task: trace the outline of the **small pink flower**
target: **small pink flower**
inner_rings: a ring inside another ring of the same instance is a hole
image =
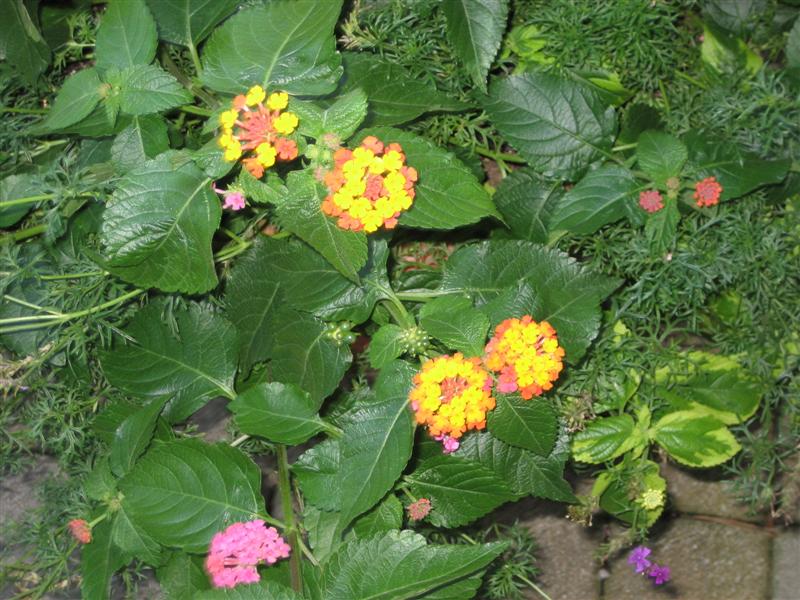
[[[433,438],[437,441],[441,441],[443,445],[443,453],[448,454],[454,452],[459,448],[459,441],[455,438],[451,437],[448,435],[440,435]]]
[[[237,189],[233,189],[223,190],[216,187],[212,184],[212,190],[219,194],[223,195],[223,208],[235,211],[243,209],[246,205],[246,199],[244,193]]]
[[[656,213],[664,207],[662,196],[657,190],[647,190],[641,192],[639,198],[639,203],[640,207],[649,213]]]
[[[254,583],[260,580],[256,565],[262,562],[273,564],[282,558],[288,558],[290,551],[290,547],[273,527],[266,528],[263,520],[252,520],[254,521],[234,523],[224,530],[213,535],[205,565],[215,587],[233,587],[240,583]]]
[[[79,542],[83,544],[89,544],[92,540],[91,528],[85,519],[73,519],[68,523],[68,527],[73,537]]]
[[[411,521],[418,521],[424,519],[429,513],[431,509],[431,503],[429,499],[425,498],[421,498],[407,506],[407,512]]]
[[[723,189],[715,177],[711,176],[704,179],[696,183],[694,197],[697,206],[701,208],[717,205]]]

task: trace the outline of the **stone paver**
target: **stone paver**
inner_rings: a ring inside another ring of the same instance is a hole
[[[786,528],[775,538],[773,545],[772,594],[772,600],[798,600],[800,596],[800,527]]]
[[[769,598],[770,580],[769,560],[771,537],[766,531],[755,526],[737,526],[704,521],[686,517],[680,517],[670,522],[661,534],[653,533],[650,545],[653,550],[652,557],[656,563],[669,565],[672,572],[672,582],[656,588],[647,577],[634,574],[633,569],[626,561],[627,552],[614,560],[610,566],[611,575],[604,584],[604,598],[608,600],[664,600],[670,598],[685,600],[762,600]],[[800,598],[800,592],[793,597],[789,600]]]

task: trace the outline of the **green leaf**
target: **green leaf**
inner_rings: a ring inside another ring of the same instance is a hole
[[[502,181],[493,197],[494,202],[512,233],[516,238],[544,244],[549,240],[549,225],[554,211],[561,202],[564,192],[561,182],[543,183],[530,168],[523,168],[514,171]]]
[[[191,552],[206,552],[212,536],[234,522],[250,520],[265,510],[261,492],[260,470],[247,456],[237,449],[225,444],[207,445],[195,439],[184,439],[156,445],[142,457],[130,473],[118,484],[124,496],[122,504],[134,525],[143,530],[162,545],[176,547]]]
[[[438,90],[433,82],[421,80],[410,75],[406,69],[376,55],[365,53],[343,52],[345,77],[340,88],[340,92],[361,88],[366,94],[369,101],[369,109],[365,125],[370,126],[384,126],[401,124],[410,121],[427,112],[452,111],[462,111],[470,106],[451,98]]]
[[[29,174],[16,174],[5,177],[0,181],[0,201],[7,201],[41,195],[44,190],[36,177]],[[6,208],[0,208],[0,228],[8,228],[20,221],[36,204],[32,202]]]
[[[603,166],[586,175],[576,186],[566,193],[556,206],[551,217],[550,228],[554,230],[565,230],[580,234],[587,234],[595,232],[602,226],[620,219],[626,215],[626,205],[634,201],[635,194],[640,191],[640,187],[633,175],[628,169],[615,166]]]
[[[557,418],[553,406],[549,401],[542,399],[524,400],[516,394],[498,394],[497,399],[497,406],[489,415],[487,423],[489,431],[496,437],[509,444],[530,450],[541,456],[548,456],[554,448],[557,432]]]
[[[101,100],[103,87],[96,69],[90,68],[76,72],[67,78],[58,93],[53,104],[40,127],[46,131],[53,131],[63,129],[76,124],[89,115],[95,108]]]
[[[800,69],[800,18],[797,18],[789,34],[785,51],[788,67],[795,69]]]
[[[23,0],[6,0],[0,3],[0,23],[4,24],[0,30],[0,59],[13,68],[18,75],[29,85],[35,84],[39,76],[47,67],[50,63],[50,51],[47,44],[34,23]]]
[[[202,81],[214,90],[234,94],[238,94],[257,84],[270,89],[278,88],[294,95],[323,95],[333,91],[342,73],[341,58],[335,49],[334,28],[342,8],[342,0],[329,0],[323,3],[312,0],[274,0],[266,5],[244,9],[228,20],[211,35],[204,48]]]
[[[408,363],[397,361],[382,369],[375,387],[375,400],[359,406],[349,420],[341,439],[341,465],[340,476],[342,493],[341,509],[344,525],[373,506],[386,494],[402,473],[411,455],[414,427],[411,412],[408,406],[408,395],[414,370]]]
[[[106,98],[105,101],[97,105],[90,113],[87,117],[72,125],[60,129],[60,133],[69,133],[81,136],[98,138],[116,134],[120,132],[124,127],[122,120],[117,121],[118,110],[118,106]]]
[[[351,136],[366,117],[367,111],[367,96],[361,89],[354,89],[341,96],[332,104],[326,108],[322,108],[313,103],[298,101],[291,97],[290,101],[289,110],[297,115],[299,120],[298,132],[321,141],[326,134],[333,134],[340,140],[345,140]]]
[[[646,460],[632,472],[626,470],[616,474],[600,497],[600,507],[604,510],[625,522],[631,524],[635,521],[647,527],[652,526],[663,511],[663,505],[653,509],[646,509],[637,501],[642,493],[648,490],[656,490],[666,493],[666,482],[660,475],[660,470],[658,465],[652,461]],[[632,489],[634,494],[632,499]]]
[[[290,175],[289,185],[290,195],[286,202],[276,208],[282,226],[302,239],[324,256],[336,269],[349,279],[358,283],[358,272],[366,263],[368,255],[367,238],[364,232],[347,231],[338,227],[335,220],[330,218],[321,211],[321,204],[327,193],[322,185],[314,179],[310,173],[303,172]]]
[[[732,371],[718,371],[699,369],[696,373],[678,382],[669,388],[657,388],[660,395],[669,401],[677,409],[691,409],[709,414],[727,425],[742,423],[754,414],[759,404],[765,388],[762,384],[738,370]]]
[[[661,418],[653,427],[655,441],[674,459],[683,464],[694,467],[710,467],[723,463],[738,453],[741,447],[724,423],[702,411],[694,410],[684,410],[670,413]]]
[[[112,473],[109,464],[108,455],[98,458],[92,469],[84,480],[83,489],[87,497],[92,500],[101,501],[106,501],[115,495],[117,479]]]
[[[643,442],[639,435],[634,435],[635,427],[633,419],[630,415],[625,414],[592,420],[583,430],[575,434],[572,445],[572,450],[575,460],[586,463],[596,464],[611,460],[619,456]]]
[[[115,512],[111,535],[113,543],[124,553],[137,558],[150,565],[156,565],[160,563],[162,550],[158,543],[150,536],[135,526],[123,506]]]
[[[135,403],[126,399],[119,399],[106,405],[94,419],[91,426],[97,439],[110,446],[114,440],[117,428],[128,418],[141,410],[141,403]],[[169,441],[174,439],[174,433],[169,424],[162,418],[157,418],[154,438],[163,441]]]
[[[204,556],[188,554],[176,551],[171,553],[163,565],[156,570],[156,576],[166,595],[167,600],[196,600],[196,594],[210,589],[210,584],[208,576],[203,566]]]
[[[185,46],[197,45],[211,33],[216,25],[236,10],[239,0],[146,0],[157,24],[159,36],[164,41]]]
[[[354,521],[352,526],[352,530],[356,537],[363,538],[372,537],[380,533],[402,528],[403,518],[403,506],[399,499],[391,492],[377,505]]]
[[[516,498],[507,483],[496,473],[479,464],[451,456],[440,455],[423,460],[411,474],[407,475],[405,479],[413,496],[428,498],[431,502],[431,510],[427,520],[435,526],[452,528],[467,524],[488,513],[502,504]]]
[[[126,329],[126,334],[136,342],[125,345],[116,345],[113,350],[100,356],[105,375],[113,385],[132,395],[145,398],[172,397],[164,411],[164,417],[173,422],[181,421],[192,414],[212,398],[221,395],[235,397],[232,388],[236,366],[236,332],[231,324],[211,311],[193,304],[186,310],[175,311],[173,315],[178,337],[160,317],[161,305],[151,304],[139,311]]]
[[[228,405],[229,410],[234,413],[234,420],[241,431],[248,434],[263,437],[272,442],[290,445],[300,444],[325,428],[325,424],[318,415],[318,407],[308,394],[294,385],[275,382],[260,384],[249,388]]]
[[[342,500],[339,472],[341,464],[341,450],[339,440],[327,439],[304,452],[291,467],[306,502],[325,511],[335,511],[340,509]]]
[[[657,212],[648,216],[645,226],[645,233],[650,242],[653,253],[658,254],[663,254],[671,247],[674,241],[678,225],[680,218],[680,214],[676,202],[670,199],[666,199],[663,208]]]
[[[135,115],[143,115],[160,112],[192,101],[192,96],[178,81],[174,76],[157,66],[153,65],[136,65],[123,71],[120,93],[121,109],[124,113]]]
[[[426,304],[420,312],[420,324],[428,334],[439,340],[448,348],[458,350],[468,356],[474,356],[482,354],[489,325],[489,318],[474,308],[469,298],[446,296],[434,300]]]
[[[506,548],[505,544],[457,545],[427,545],[423,536],[409,531],[393,532],[366,540],[355,539],[345,544],[331,557],[322,573],[321,587],[323,600],[351,600],[358,599],[383,600],[400,600],[423,597],[445,584],[463,578],[484,568]]]
[[[529,163],[536,170],[546,174],[575,180],[589,165],[608,153],[612,145],[616,127],[615,110],[606,107],[593,91],[575,82],[544,73],[527,73],[494,81],[490,87],[488,101],[485,107],[492,123],[504,137]]]
[[[429,229],[448,229],[474,223],[485,217],[492,216],[501,218],[487,192],[480,184],[472,172],[451,153],[447,152],[426,140],[413,134],[392,128],[375,128],[361,131],[360,138],[373,134],[386,143],[397,142],[401,144],[408,165],[415,168],[420,176],[415,186],[416,195],[411,208],[401,215],[399,222],[402,226]]]
[[[206,292],[218,284],[211,247],[211,241],[221,219],[220,201],[211,189],[211,181],[192,163],[175,164],[170,154],[163,154],[129,173],[118,182],[114,193],[105,210],[101,237],[109,270],[123,279],[142,287],[156,287],[164,291],[180,291],[188,294]]]
[[[336,389],[353,358],[347,345],[339,345],[327,336],[325,324],[309,315],[305,315],[291,310],[284,310],[276,318],[274,337],[275,351],[271,364],[272,379],[295,384],[310,394],[318,408],[324,399]]]
[[[136,65],[147,65],[154,60],[157,42],[156,24],[143,0],[112,0],[108,5],[97,32],[95,52],[97,66],[102,72],[114,66],[121,70]]]
[[[368,355],[371,366],[376,369],[381,369],[403,354],[405,346],[404,335],[404,330],[395,324],[389,323],[379,328],[370,340],[368,351]]]
[[[150,443],[154,433],[157,420],[169,397],[165,396],[161,398],[155,398],[146,405],[123,421],[117,429],[112,443],[110,457],[110,466],[113,472],[120,477],[128,472]]]
[[[493,303],[501,303],[495,323],[510,317],[530,314],[538,321],[547,320],[556,329],[560,345],[565,349],[567,361],[573,364],[580,360],[598,330],[600,322],[600,303],[619,285],[619,281],[584,270],[571,258],[565,254],[524,241],[491,241],[462,247],[450,257],[445,266],[440,290],[468,294],[483,311]]]
[[[263,180],[259,180],[255,178],[245,169],[242,168],[237,179],[237,183],[243,190],[248,199],[254,202],[262,204],[271,204],[278,205],[284,202],[288,195],[288,191],[282,179],[274,173],[267,173]]]
[[[688,158],[688,151],[685,145],[674,136],[658,131],[650,131],[643,132],[639,137],[636,152],[637,162],[642,170],[659,186],[664,186],[667,180],[672,177],[679,177],[683,166]]]
[[[149,115],[147,116],[135,116],[130,120],[130,124],[117,135],[111,148],[112,161],[118,171],[124,174],[134,169],[149,159],[155,157],[169,148],[169,143],[166,124],[163,118],[157,115]]]
[[[722,28],[735,33],[742,33],[753,28],[758,19],[768,8],[766,0],[705,0],[702,4],[703,12]]]
[[[508,0],[452,0],[441,5],[446,19],[448,36],[458,55],[472,79],[481,90],[486,91],[486,77],[499,48],[506,28],[508,17]]]
[[[315,557],[320,563],[324,562],[341,543],[343,529],[341,517],[341,513],[321,510],[309,503],[305,504],[303,515],[303,527],[308,535],[308,542],[313,551]]]
[[[111,534],[111,523],[106,519],[92,528],[92,541],[83,547],[81,553],[81,595],[86,600],[107,600],[109,596],[109,583],[113,574],[130,561],[130,557],[124,554],[113,544]]]
[[[238,586],[228,589],[216,589],[199,593],[195,598],[198,600],[303,600],[303,598],[290,589],[278,583],[270,581],[264,581],[254,584],[236,585]]]

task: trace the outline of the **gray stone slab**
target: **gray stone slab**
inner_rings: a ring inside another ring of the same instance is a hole
[[[668,524],[663,532],[651,538],[652,558],[655,563],[671,567],[672,579],[667,585],[654,586],[650,578],[635,574],[632,566],[627,563],[627,552],[615,559],[610,566],[611,573],[604,586],[604,598],[608,600],[664,600],[670,598],[684,600],[764,600],[769,598],[770,582],[770,569],[769,562],[771,538],[767,531],[753,525],[732,526],[685,517],[681,517]],[[800,598],[800,592],[791,599]]]
[[[797,600],[800,596],[800,527],[792,527],[784,530],[777,536],[773,542],[772,596],[772,600]]]

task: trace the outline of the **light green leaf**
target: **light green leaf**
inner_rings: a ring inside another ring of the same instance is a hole
[[[191,552],[206,552],[212,536],[234,522],[250,520],[264,511],[264,500],[261,495],[260,470],[243,452],[226,444],[207,445],[195,439],[184,439],[156,445],[145,454],[128,475],[120,481],[119,486],[124,495],[122,504],[134,525],[143,530],[162,545],[176,547]]]
[[[155,56],[157,41],[156,24],[143,0],[111,0],[102,18],[97,34],[95,52],[97,66],[102,72],[113,66],[121,70],[136,65],[148,65]]]
[[[112,98],[106,97],[106,99],[95,107],[87,117],[72,125],[60,129],[60,132],[75,134],[80,136],[96,138],[112,135],[120,132],[124,127],[122,120],[117,121],[118,111],[118,102],[115,103]]]
[[[234,413],[234,420],[241,431],[248,434],[263,437],[272,442],[290,445],[300,444],[325,428],[325,423],[319,418],[317,403],[313,401],[309,395],[295,385],[273,382],[259,384],[249,388],[228,405],[229,410]]]
[[[702,4],[703,12],[722,28],[735,33],[742,33],[754,27],[762,13],[766,11],[768,7],[767,0],[705,0]]]
[[[115,512],[111,535],[113,543],[124,553],[137,558],[150,565],[156,565],[160,563],[162,550],[158,543],[146,533],[135,526],[123,506]]]
[[[136,65],[123,71],[120,92],[121,110],[125,113],[136,115],[143,115],[160,112],[192,101],[192,96],[178,81],[174,76],[157,66],[153,65]]]
[[[0,23],[4,24],[0,30],[0,60],[4,60],[28,85],[33,85],[50,63],[50,51],[47,44],[34,23],[23,0],[6,0],[0,3]]]
[[[671,402],[674,407],[679,409],[690,408],[694,410],[706,412],[727,425],[731,425],[744,422],[755,413],[764,392],[764,386],[739,369],[727,371],[706,370],[701,368],[697,372],[667,388],[658,388],[660,395]]]
[[[573,188],[569,190],[555,207],[549,224],[552,230],[566,230],[574,233],[583,234],[593,233],[604,225],[618,220],[626,215],[626,204],[635,203],[635,194],[641,189],[632,173],[627,169],[615,166],[603,166],[589,173]]]
[[[171,553],[163,565],[156,570],[156,576],[168,600],[196,600],[197,593],[210,589],[210,582],[203,566],[204,556],[200,555],[191,555],[176,551]]]
[[[630,415],[624,414],[592,420],[583,430],[575,434],[572,444],[572,450],[575,460],[587,463],[595,464],[614,459],[643,442],[641,435],[634,435],[635,429],[634,421]]]
[[[486,91],[486,77],[502,41],[503,34],[506,29],[508,17],[508,0],[451,0],[442,4],[442,9],[446,18],[448,36],[458,55],[472,79],[480,89]]]
[[[197,45],[211,33],[216,25],[236,10],[239,0],[146,0],[158,26],[159,37],[164,41],[185,46]]]
[[[109,596],[109,583],[113,574],[130,561],[130,557],[121,552],[113,543],[111,533],[112,524],[106,519],[92,528],[92,541],[83,547],[81,553],[81,595],[86,600],[107,600]]]
[[[664,186],[667,180],[672,177],[678,177],[681,173],[682,168],[688,158],[688,151],[685,145],[674,136],[658,131],[651,131],[643,132],[639,137],[636,151],[637,161],[641,169],[659,186]]]
[[[160,398],[154,398],[139,410],[125,419],[117,429],[111,446],[110,463],[111,470],[118,476],[122,476],[128,472],[141,454],[145,451],[153,436],[158,418],[169,397]]]
[[[118,171],[124,174],[144,163],[148,159],[153,158],[169,148],[169,143],[166,124],[162,117],[154,115],[136,116],[130,119],[130,124],[117,135],[111,148],[112,161]]]
[[[663,254],[671,247],[674,241],[678,225],[680,218],[680,214],[676,202],[670,199],[666,199],[664,203],[664,207],[656,213],[649,215],[645,224],[645,233],[650,242],[653,253],[658,254]]]
[[[561,182],[545,183],[536,176],[534,171],[527,167],[514,171],[502,181],[493,197],[494,202],[515,238],[543,244],[548,242],[550,226],[549,225],[554,211],[561,202],[564,192]]]
[[[0,201],[7,201],[41,195],[46,192],[36,176],[29,174],[14,174],[0,180]],[[5,208],[0,208],[0,228],[8,228],[20,221],[37,203],[33,202]]]
[[[321,510],[309,503],[305,504],[303,515],[303,527],[308,535],[308,542],[317,561],[323,563],[342,542],[343,527],[340,512],[336,512]]]
[[[497,80],[490,86],[488,102],[485,107],[492,123],[504,137],[529,163],[537,171],[554,176],[577,179],[589,165],[609,153],[616,129],[616,121],[614,110],[605,106],[595,92],[575,82],[544,73],[527,73]]]
[[[692,410],[684,410],[670,413],[661,418],[654,426],[654,439],[674,459],[683,464],[694,467],[710,467],[723,463],[738,453],[741,447],[724,423],[702,411]]]
[[[549,455],[553,449],[555,443],[557,431],[557,416],[550,401],[540,398],[525,400],[515,394],[497,394],[497,407],[490,412],[487,423],[489,431],[496,437],[509,444],[530,450],[539,455],[545,457]]]
[[[104,89],[96,69],[88,68],[77,72],[67,78],[58,93],[45,119],[41,124],[41,128],[47,131],[53,131],[63,129],[76,124],[89,115],[95,108],[102,98]]]
[[[180,291],[188,294],[204,292],[216,286],[217,280],[211,247],[211,241],[221,219],[220,202],[211,189],[211,180],[191,162],[176,163],[169,154],[163,154],[129,173],[117,183],[116,190],[105,210],[101,237],[108,269],[125,280],[143,287],[156,287],[164,291]]]
[[[341,59],[335,48],[334,28],[342,8],[342,0],[328,0],[322,3],[315,0],[274,0],[266,5],[244,9],[228,20],[211,35],[204,48],[202,81],[214,90],[235,94],[242,93],[255,84],[271,89],[279,89],[294,95],[323,95],[333,91],[342,73]]]
[[[113,385],[132,395],[144,398],[172,397],[164,412],[164,416],[173,423],[183,420],[204,405],[208,400],[219,395],[234,396],[232,388],[236,366],[236,332],[231,324],[211,311],[192,304],[188,310],[176,310],[173,315],[179,338],[160,317],[161,305],[152,304],[140,310],[126,329],[126,334],[136,341],[125,345],[117,344],[112,351],[100,355],[105,375]]]
[[[369,343],[368,354],[370,365],[376,369],[381,369],[403,354],[405,346],[404,337],[404,330],[395,324],[389,323],[379,328],[371,338]]]
[[[395,142],[400,143],[406,156],[406,163],[417,170],[419,179],[415,186],[416,195],[412,207],[401,215],[399,222],[402,226],[430,229],[448,229],[477,222],[484,217],[492,216],[501,218],[490,197],[471,171],[452,154],[413,134],[392,128],[375,128],[361,131],[359,139],[372,134],[386,143]]]
[[[420,312],[420,324],[428,334],[434,337],[448,347],[462,352],[467,356],[476,356],[482,353],[486,340],[486,334],[489,328],[489,318],[473,307],[469,299],[464,297],[444,296],[426,304]]]
[[[339,140],[345,140],[351,136],[366,117],[367,111],[367,96],[361,89],[354,89],[341,96],[332,104],[326,108],[322,108],[310,102],[303,102],[290,98],[289,110],[297,115],[299,120],[298,131],[302,134],[320,140],[327,134],[335,135]]]

